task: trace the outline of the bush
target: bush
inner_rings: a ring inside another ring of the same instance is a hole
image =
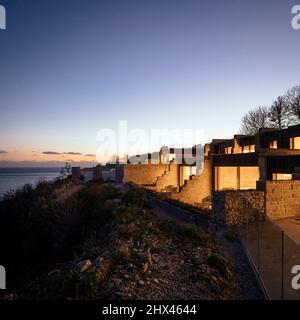
[[[86,299],[101,298],[107,298],[109,295],[109,290],[106,286],[102,286],[109,276],[111,271],[111,261],[109,260],[103,262],[101,266],[94,266],[85,272],[81,272],[76,269],[69,269],[69,266],[67,265],[60,270],[55,270],[49,274],[50,273],[45,273],[33,281],[30,282],[26,289],[26,298],[35,299],[65,300],[69,298],[74,299],[78,299],[82,298]]]
[[[219,253],[213,253],[208,256],[207,263],[212,267],[216,268],[220,273],[223,276],[227,279],[229,279],[231,274],[230,270],[229,269],[229,264],[227,260],[224,256]]]
[[[145,191],[144,191],[140,189],[129,189],[131,190],[127,191],[123,198],[124,203],[127,205],[129,205],[139,207],[141,208],[145,206],[147,201],[147,197],[146,196]]]
[[[118,194],[113,186],[94,183],[89,184],[82,190],[72,196],[64,202],[54,202],[54,193],[55,187],[53,183],[45,182],[40,182],[35,189],[30,185],[26,185],[14,192],[8,193],[0,203],[0,264],[5,265],[10,272],[10,282],[13,278],[12,285],[17,286],[22,284],[29,277],[38,276],[45,268],[53,266],[59,261],[72,258],[85,239],[95,233],[105,232],[105,226],[113,216],[113,208],[105,204],[106,200],[113,198]]]
[[[193,224],[184,223],[180,222],[172,221],[172,223],[163,221],[165,222],[160,222],[160,229],[164,232],[173,235],[177,236],[191,242],[196,243],[203,245],[208,244],[206,243],[211,240],[209,235],[205,232],[200,227]]]
[[[236,233],[232,230],[228,230],[224,233],[224,237],[229,240],[231,241],[235,240],[237,236],[236,237]]]
[[[141,213],[141,212],[140,208],[134,207],[127,207],[123,205],[115,209],[114,212],[115,222],[118,223],[129,223],[136,220],[137,218]]]

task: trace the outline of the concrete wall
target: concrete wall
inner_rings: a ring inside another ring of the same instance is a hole
[[[174,187],[179,188],[180,182],[180,165],[176,164],[171,164],[168,169],[169,170],[165,171],[163,175],[158,177],[156,183],[156,191],[161,191],[167,188],[168,187]]]
[[[155,185],[158,177],[163,175],[168,169],[169,171],[169,165],[159,164],[127,164],[124,168],[124,176],[123,181],[126,182],[132,182],[138,185]]]
[[[198,174],[197,173],[197,167],[195,166],[181,166],[180,169],[181,170],[180,175],[180,186],[182,186],[184,185],[186,181],[190,179],[190,176]]]
[[[284,180],[282,181],[266,181],[261,183],[259,188],[266,191],[266,214],[272,219],[278,219],[292,217],[300,215],[300,180]]]
[[[260,214],[264,214],[265,210],[265,194],[263,191],[249,190],[241,190],[239,191],[224,191],[214,192],[213,197],[213,204],[212,208],[213,212],[213,219],[216,223],[226,225],[239,225],[247,222],[247,217],[248,215],[249,221]]]
[[[123,181],[124,175],[124,166],[122,165],[118,165],[116,166],[115,181],[121,183]]]
[[[211,195],[212,183],[211,178],[212,180],[211,169],[211,164],[209,160],[204,161],[204,169],[201,174],[192,176],[191,180],[187,180],[185,185],[182,188],[180,192],[171,195],[172,198],[188,204],[197,205],[201,204],[202,200],[210,196]]]

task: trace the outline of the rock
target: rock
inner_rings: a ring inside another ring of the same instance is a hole
[[[104,261],[104,258],[102,257],[98,257],[97,259],[96,257],[95,263],[97,266],[101,266],[103,261]]]
[[[130,270],[134,268],[134,266],[131,262],[130,264],[129,262],[128,267]]]
[[[151,253],[148,253],[147,256],[147,260],[150,265],[152,264],[152,257]]]
[[[51,276],[55,274],[59,274],[61,271],[62,270],[54,269],[56,270],[52,270],[52,271],[48,273],[48,276]]]
[[[155,278],[154,281],[155,283],[159,284],[159,280]]]
[[[84,272],[89,269],[91,268],[92,264],[92,263],[89,259],[78,263],[77,266],[79,272]]]
[[[136,281],[140,280],[140,275],[138,274],[135,275],[135,279]]]
[[[158,260],[158,255],[156,254],[152,254],[151,256],[151,260],[156,261]]]
[[[115,286],[118,287],[121,285],[122,281],[122,280],[117,278],[113,278],[112,280]]]
[[[143,280],[139,280],[139,284],[143,286],[145,283]]]
[[[145,263],[144,263],[143,267],[143,271],[146,272],[148,271],[149,267],[149,263],[147,262]]]

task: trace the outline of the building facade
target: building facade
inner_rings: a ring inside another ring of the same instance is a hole
[[[205,145],[202,151],[201,165],[190,164],[189,161],[178,162],[184,151],[180,149],[166,149],[167,153],[160,152],[155,154],[154,161],[151,155],[141,156],[146,162],[135,164],[127,164],[124,169],[124,181],[133,183],[159,192],[170,191],[171,198],[196,206],[206,206],[219,193],[237,191],[243,197],[255,194],[255,199],[263,199],[264,203],[260,205],[271,218],[281,218],[289,216],[295,216],[300,214],[300,124],[283,129],[262,129],[254,136],[242,135],[236,135],[231,139],[215,139],[210,143]]]

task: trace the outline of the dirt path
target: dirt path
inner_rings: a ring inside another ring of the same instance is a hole
[[[214,232],[217,240],[219,244],[224,250],[233,266],[234,271],[235,271],[238,284],[238,288],[237,299],[242,300],[249,300],[266,299],[260,287],[257,279],[249,263],[248,259],[245,254],[242,245],[238,239],[232,240],[228,240],[224,236],[226,229],[219,227],[218,229],[214,228]],[[152,198],[149,198],[152,208],[153,213],[158,217],[162,219],[181,221],[195,220],[188,217],[183,217],[185,213],[184,211],[183,216],[179,214],[173,214],[174,212],[169,211],[174,211],[171,207],[175,206],[170,205],[171,210],[168,210],[168,207],[162,206],[159,202]],[[175,208],[175,213],[180,212],[180,208]]]
[[[231,262],[236,273],[237,281],[239,285],[238,295],[237,299],[242,300],[257,300],[266,299],[262,291],[254,272],[251,267],[247,257],[244,252],[242,245],[239,239],[232,240],[228,240],[224,235],[227,229],[226,228],[218,227],[215,234],[218,241],[224,249],[227,255]]]

